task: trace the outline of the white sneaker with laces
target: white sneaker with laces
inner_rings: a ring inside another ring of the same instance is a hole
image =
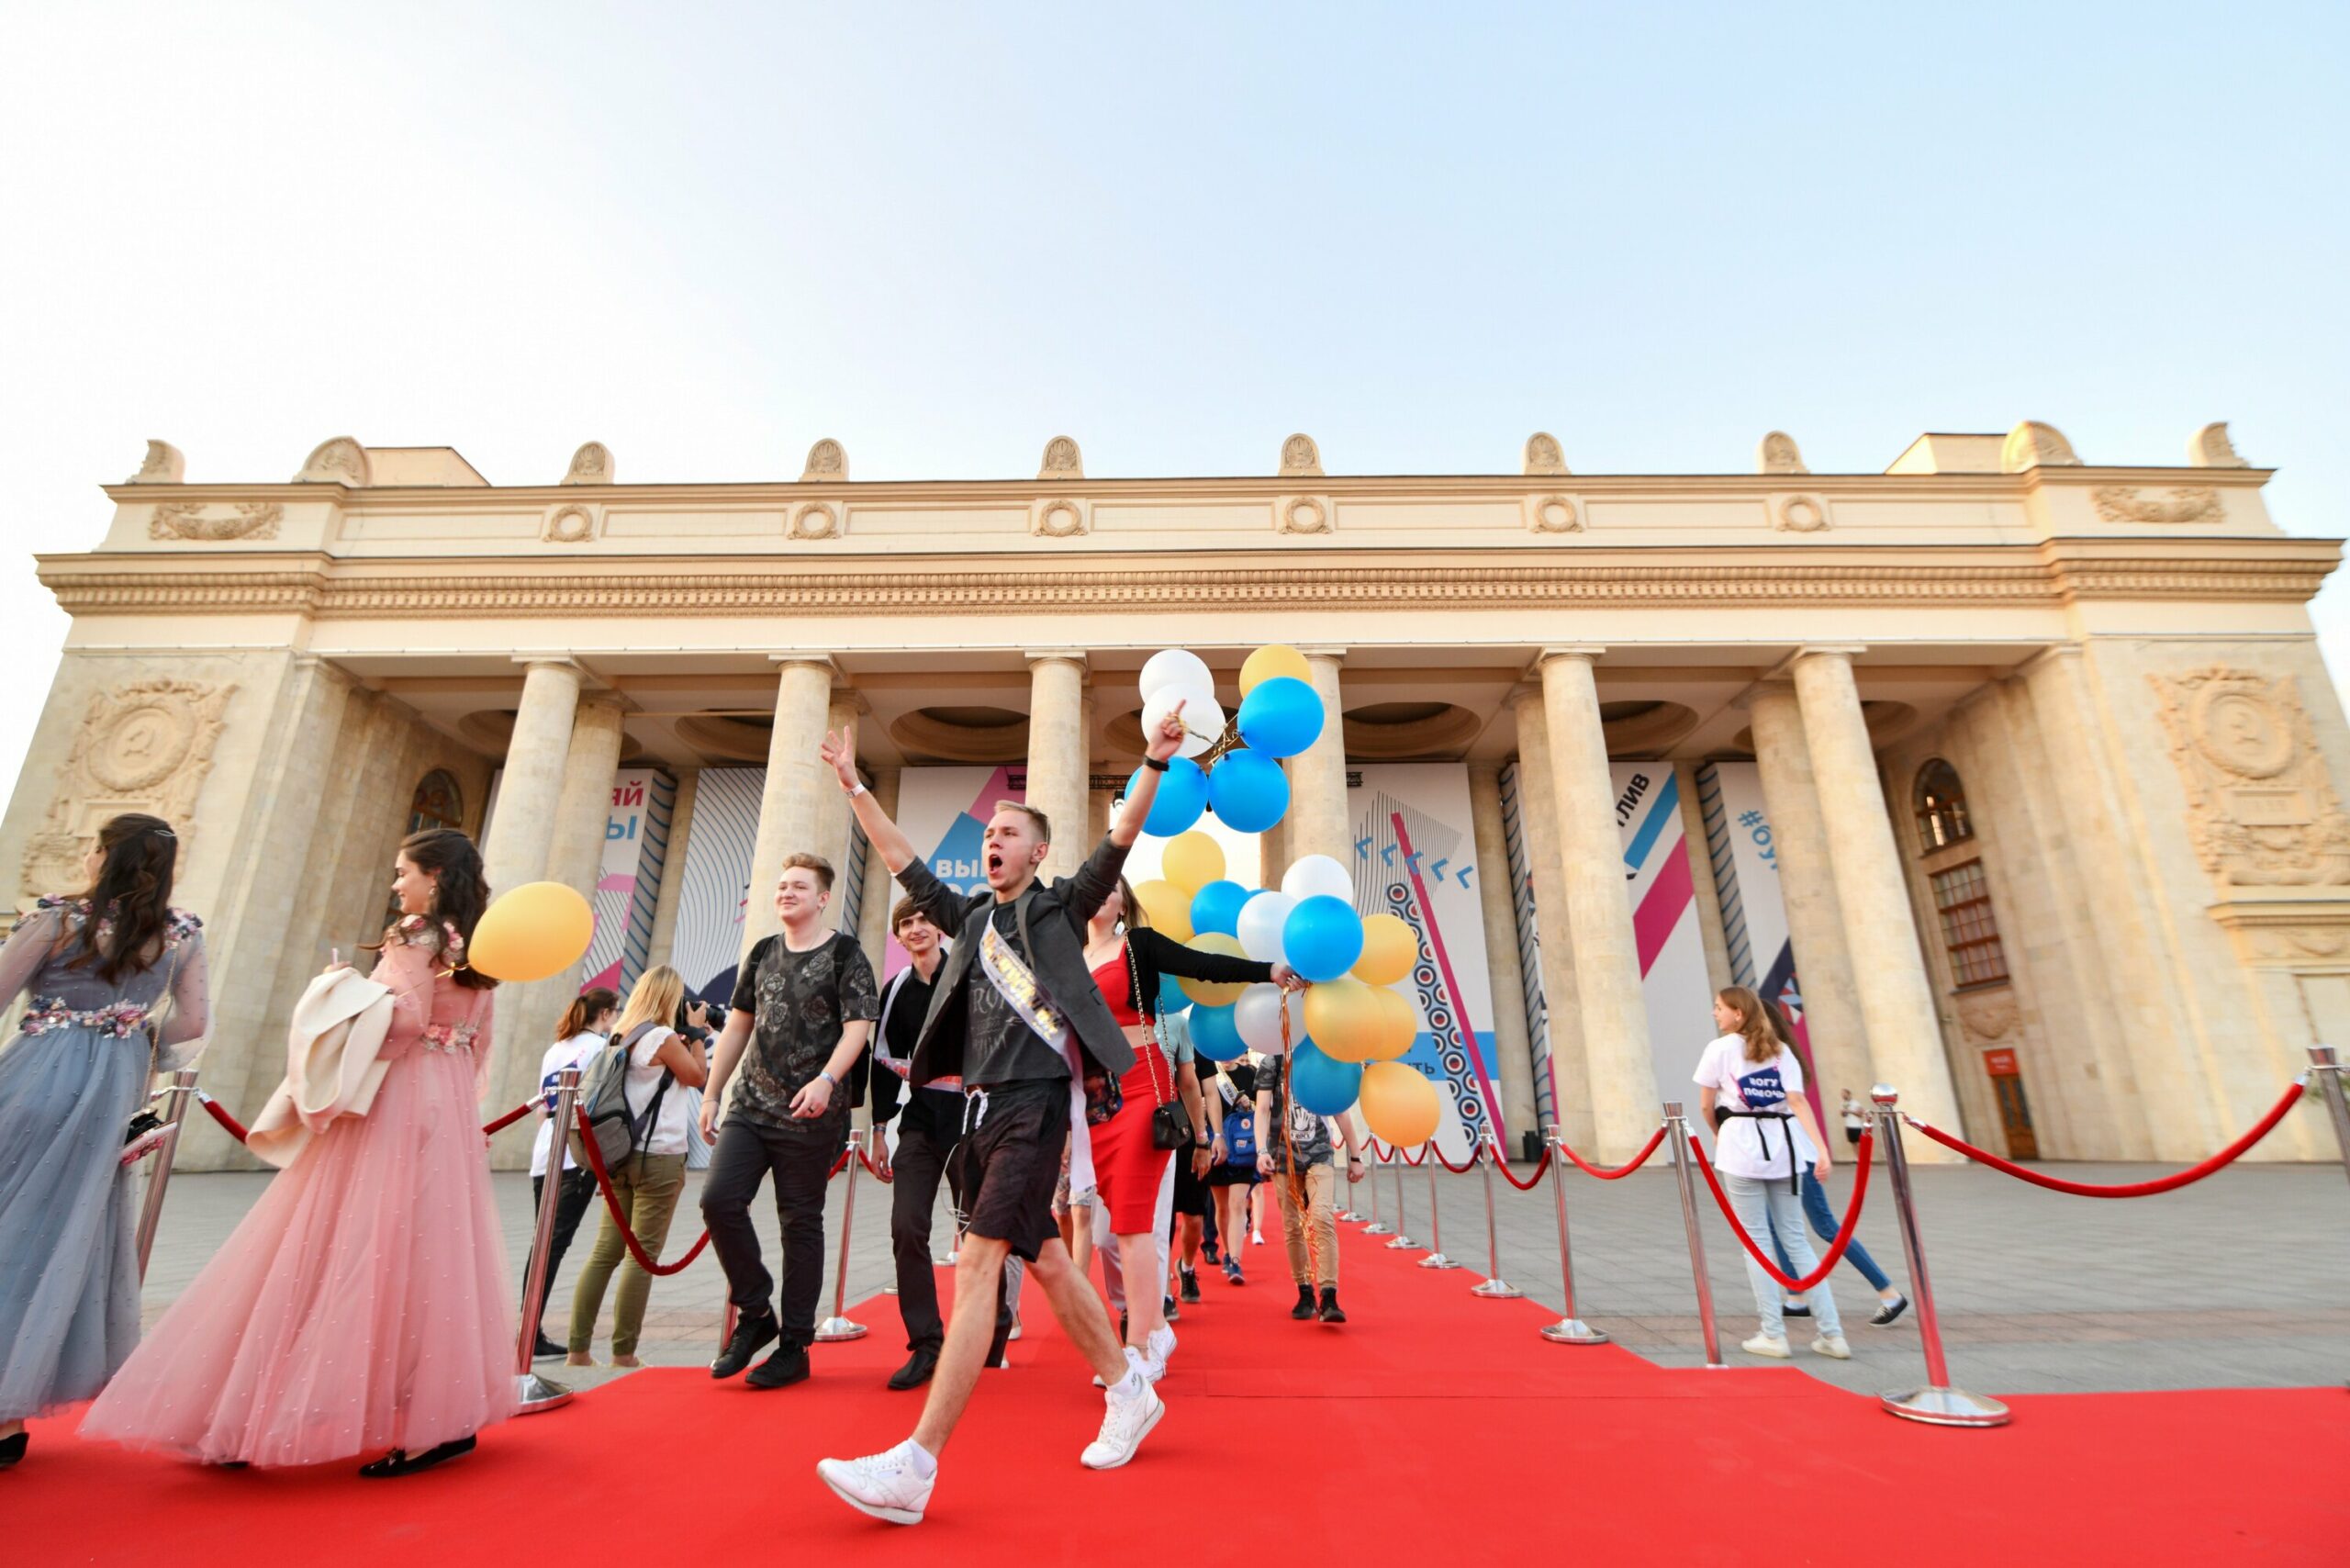
[[[1790,1351],[1787,1340],[1784,1338],[1759,1334],[1742,1342],[1741,1349],[1749,1354],[1770,1359],[1789,1359]]]
[[[1149,1384],[1138,1377],[1134,1380],[1135,1393],[1115,1386],[1105,1393],[1105,1416],[1097,1439],[1081,1452],[1081,1462],[1090,1469],[1104,1470],[1121,1467],[1133,1458],[1141,1442],[1165,1414],[1165,1404]]]
[[[837,1496],[863,1514],[895,1524],[909,1525],[921,1522],[935,1483],[935,1467],[928,1477],[918,1473],[909,1440],[883,1452],[853,1460],[823,1459],[817,1465],[819,1476]]]
[[[1827,1358],[1841,1360],[1850,1360],[1852,1354],[1846,1339],[1841,1335],[1816,1338],[1810,1348],[1814,1352]]]
[[[1172,1327],[1162,1326],[1146,1338],[1145,1359],[1159,1365],[1162,1371],[1178,1347],[1178,1338]]]
[[[1141,1375],[1147,1383],[1156,1383],[1158,1379],[1149,1372],[1149,1364],[1143,1353],[1133,1347],[1123,1347],[1123,1353],[1129,1370]],[[1092,1386],[1100,1390],[1108,1387],[1103,1379],[1098,1372],[1091,1380]]]

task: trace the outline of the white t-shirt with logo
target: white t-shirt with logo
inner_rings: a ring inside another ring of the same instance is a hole
[[[550,1093],[556,1088],[558,1076],[565,1068],[576,1067],[583,1072],[606,1043],[605,1036],[586,1031],[568,1039],[555,1042],[543,1056],[541,1081],[542,1094]],[[544,1177],[550,1151],[552,1123],[543,1101],[532,1160],[532,1175]],[[567,1170],[579,1169],[566,1148],[562,1168]]]
[[[1801,1064],[1784,1046],[1771,1061],[1757,1063],[1746,1059],[1743,1037],[1730,1034],[1713,1040],[1702,1055],[1693,1078],[1697,1086],[1716,1089],[1719,1103],[1732,1110],[1794,1113],[1793,1101],[1803,1093],[1805,1083]],[[1754,1179],[1785,1178],[1791,1174],[1788,1161],[1790,1144],[1802,1160],[1814,1163],[1818,1157],[1799,1122],[1731,1117],[1715,1132],[1715,1164],[1721,1173]]]

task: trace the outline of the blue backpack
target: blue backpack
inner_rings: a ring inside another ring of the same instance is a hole
[[[1253,1106],[1243,1103],[1227,1111],[1223,1121],[1224,1137],[1226,1146],[1225,1164],[1245,1169],[1254,1169],[1258,1160]]]

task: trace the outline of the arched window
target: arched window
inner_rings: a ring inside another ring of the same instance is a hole
[[[408,832],[413,833],[433,828],[463,829],[464,824],[464,804],[460,786],[446,770],[433,769],[420,780],[412,798]]]
[[[1922,850],[1930,854],[1969,839],[1973,834],[1961,780],[1953,767],[1938,757],[1928,762],[1920,768],[1913,790],[1913,803]]]

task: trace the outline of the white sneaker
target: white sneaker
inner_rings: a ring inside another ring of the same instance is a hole
[[[1098,1438],[1081,1452],[1081,1462],[1087,1468],[1104,1470],[1121,1467],[1133,1458],[1142,1440],[1165,1415],[1165,1404],[1148,1383],[1136,1379],[1138,1391],[1129,1394],[1113,1387],[1105,1394],[1105,1415]]]
[[[1845,1338],[1841,1334],[1818,1338],[1812,1341],[1811,1350],[1816,1353],[1828,1358],[1839,1360],[1851,1360],[1851,1350]]]
[[[1770,1359],[1790,1359],[1789,1344],[1784,1337],[1773,1337],[1759,1333],[1754,1337],[1742,1342],[1741,1349],[1749,1354]]]
[[[1149,1370],[1151,1365],[1142,1351],[1129,1346],[1123,1348],[1123,1353],[1129,1370],[1142,1376],[1146,1383],[1155,1383],[1159,1378]],[[1098,1372],[1091,1380],[1092,1387],[1102,1389],[1108,1386]],[[1159,1370],[1163,1374],[1163,1362]]]
[[[1177,1336],[1172,1328],[1163,1326],[1151,1333],[1147,1338],[1144,1355],[1147,1380],[1155,1384],[1162,1378],[1178,1345]]]
[[[928,1477],[918,1474],[908,1441],[878,1454],[852,1460],[824,1459],[817,1466],[819,1476],[838,1497],[867,1516],[896,1524],[910,1525],[921,1521],[934,1485],[935,1471]]]
[[[1015,1317],[1007,1334],[1007,1342],[1017,1341],[1023,1338],[1023,1329],[1021,1322]]]

